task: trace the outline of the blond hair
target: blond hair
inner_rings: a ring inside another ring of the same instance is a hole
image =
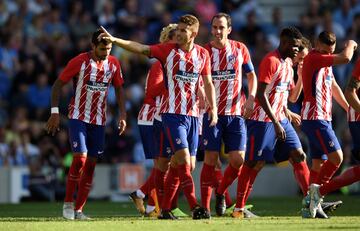
[[[162,30],[160,34],[160,38],[159,39],[160,43],[169,42],[167,41],[171,40],[174,35],[174,33],[177,28],[177,24],[170,24],[167,26],[162,28]]]

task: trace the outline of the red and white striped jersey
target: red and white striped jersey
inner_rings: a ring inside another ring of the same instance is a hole
[[[348,121],[351,122],[355,122],[360,121],[360,113],[355,111],[355,109],[354,108],[350,106],[349,108],[348,115]],[[356,63],[353,71],[352,74],[351,78],[355,78],[353,79],[360,81],[360,58],[359,58]],[[360,88],[357,92],[358,97],[360,97]]]
[[[218,115],[242,115],[242,109],[244,102],[242,95],[242,69],[246,74],[255,71],[247,48],[243,43],[231,40],[230,39],[224,48],[220,49],[213,47],[210,42],[204,47],[209,51],[211,63],[212,79],[215,87],[216,97],[216,104],[218,108]]]
[[[207,50],[200,46],[195,44],[191,51],[187,52],[182,50],[177,44],[171,43],[164,44],[159,44],[150,46],[151,56],[157,58],[161,63],[164,68],[164,72],[166,90],[164,92],[164,96],[161,107],[161,113],[169,113],[185,115],[198,117],[199,113],[198,102],[199,101],[198,96],[199,80],[202,75],[211,75],[209,56]]]
[[[109,56],[105,61],[96,61],[92,59],[90,51],[86,53],[82,53],[70,60],[60,75],[61,80],[66,83],[72,79],[74,86],[74,93],[69,106],[69,112],[68,117],[71,119],[77,119],[92,124],[101,125],[105,125],[106,119],[107,97],[110,84],[111,83],[116,87],[123,85],[123,79],[119,61],[113,56]]]
[[[303,120],[321,120],[332,121],[332,84],[334,80],[334,77],[331,65],[333,64],[334,57],[330,54],[323,54],[313,49],[304,59],[302,76],[303,84],[304,99],[302,105],[301,116]]]
[[[268,84],[265,90],[268,100],[276,118],[276,119],[280,121],[286,119],[285,110],[287,107],[289,92],[294,86],[294,73],[292,65],[292,61],[290,58],[282,59],[278,50],[274,50],[276,51],[269,52],[263,59],[260,64],[259,69],[259,76],[258,81]],[[253,120],[268,122],[271,122],[271,120],[266,113],[260,104],[257,98],[255,98],[254,111],[250,119]]]
[[[161,121],[161,117],[159,115],[162,96],[163,92],[165,89],[165,85],[163,76],[163,72],[161,64],[158,60],[151,67],[149,71],[146,79],[145,88],[145,93],[144,102],[139,112],[138,117],[138,124],[143,125],[152,125],[154,118]]]

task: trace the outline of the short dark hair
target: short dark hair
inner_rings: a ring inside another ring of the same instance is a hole
[[[217,14],[212,17],[211,24],[212,24],[214,19],[216,18],[220,18],[222,17],[226,18],[227,22],[227,26],[230,27],[232,26],[232,23],[230,15],[221,12]]]
[[[178,22],[180,23],[184,23],[189,26],[192,26],[197,24],[198,26],[199,24],[199,20],[193,15],[188,14],[181,16]]]
[[[287,27],[283,29],[282,30],[280,34],[280,38],[286,37],[292,39],[301,39],[303,37],[300,31],[295,27],[289,26],[291,27]]]
[[[318,37],[318,40],[322,43],[327,44],[325,45],[331,46],[335,44],[336,42],[336,35],[333,33],[328,31],[324,31],[320,33]]]
[[[301,39],[301,45],[299,47],[299,51],[301,51],[305,49],[306,48],[310,51],[312,49],[312,45],[311,43],[307,38],[303,37]]]
[[[101,43],[104,43],[102,44],[106,45],[110,42],[105,41],[107,40],[102,39],[98,40],[99,35],[104,32],[99,28],[92,34],[92,43],[96,46],[97,46]]]

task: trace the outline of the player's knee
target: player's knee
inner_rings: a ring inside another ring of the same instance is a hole
[[[291,152],[290,155],[291,160],[295,163],[299,163],[305,161],[306,159],[306,154],[301,150],[295,150]]]
[[[358,150],[352,150],[352,155],[355,160],[360,161],[360,149]]]
[[[214,166],[218,163],[219,156],[217,152],[207,151],[205,151],[204,162],[209,165]]]
[[[342,163],[343,159],[343,153],[340,151],[341,152],[337,151],[336,152],[330,153],[328,156],[328,160],[332,162],[335,165],[340,165]]]
[[[247,167],[258,170],[262,169],[265,164],[265,161],[245,161],[245,163],[244,163]]]

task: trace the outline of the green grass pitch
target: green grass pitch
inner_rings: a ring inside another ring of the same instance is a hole
[[[329,200],[334,200],[341,199],[344,203],[328,220],[322,219],[302,219],[300,216],[301,198],[260,198],[250,199],[249,203],[254,205],[253,212],[261,216],[262,218],[237,220],[229,217],[220,217],[213,216],[211,220],[202,220],[194,221],[190,218],[173,221],[156,220],[140,217],[131,203],[124,202],[122,203],[99,201],[89,201],[86,206],[85,213],[93,218],[89,221],[65,221],[61,216],[62,202],[50,203],[24,203],[16,205],[0,204],[0,231],[14,231],[19,230],[23,231],[50,230],[83,231],[88,230],[113,231],[133,231],[137,230],[146,231],[216,231],[239,230],[263,230],[261,231],[273,230],[360,230],[360,196],[337,196],[330,196],[325,199]],[[184,211],[189,212],[184,201],[180,206]]]

